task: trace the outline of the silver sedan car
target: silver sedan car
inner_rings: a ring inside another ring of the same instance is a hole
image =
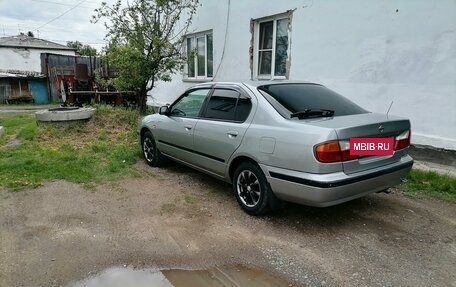
[[[370,113],[342,96],[321,85],[307,82],[273,81],[236,83],[228,82],[213,82],[196,85],[189,89],[171,105],[160,107],[159,113],[143,117],[139,128],[141,147],[146,163],[154,167],[159,166],[167,157],[232,184],[233,190],[239,204],[246,213],[257,215],[282,206],[284,201],[319,207],[331,206],[373,193],[383,191],[401,182],[413,165],[413,159],[407,154],[411,133],[410,120],[385,114]],[[393,143],[391,155],[353,155],[350,151],[350,138],[389,138]]]

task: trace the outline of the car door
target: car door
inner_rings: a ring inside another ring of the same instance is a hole
[[[158,147],[161,152],[172,157],[188,162],[192,162],[193,138],[194,128],[200,116],[203,104],[210,91],[210,87],[193,89],[187,92],[183,95],[174,103],[170,106],[168,115],[163,118],[162,122],[157,124]]]
[[[216,86],[208,99],[202,116],[195,126],[194,137],[194,149],[196,153],[197,165],[212,173],[220,176],[224,175],[227,163],[230,157],[239,146],[250,123],[247,119],[251,112],[252,108],[252,104],[251,99],[242,89],[235,86]]]

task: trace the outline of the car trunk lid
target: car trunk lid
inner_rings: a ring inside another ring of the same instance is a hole
[[[365,113],[363,114],[349,115],[330,118],[324,118],[317,120],[306,120],[307,124],[310,124],[334,129],[340,141],[348,141],[352,138],[367,137],[390,137],[394,138],[404,132],[410,129],[410,124],[409,120],[398,117],[372,113]],[[343,162],[343,168],[345,173],[349,174],[359,172],[370,169],[389,164],[399,161],[404,153],[395,151],[393,155],[389,156],[368,156],[353,160]]]

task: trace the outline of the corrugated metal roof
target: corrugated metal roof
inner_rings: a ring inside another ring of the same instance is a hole
[[[26,48],[46,49],[53,50],[71,50],[75,51],[75,49],[59,44],[49,41],[32,37],[25,35],[17,35],[19,36],[1,37],[0,40],[0,47]]]

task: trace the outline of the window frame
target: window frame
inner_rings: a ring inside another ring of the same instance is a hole
[[[214,60],[214,44],[213,31],[211,30],[204,31],[190,34],[184,36],[185,41],[184,48],[184,54],[187,59],[184,65],[183,76],[183,80],[194,81],[203,81],[212,80],[214,75],[214,70],[213,66]],[[204,38],[204,48],[205,46],[204,53],[205,60],[204,67],[204,75],[200,76],[198,74],[198,51],[193,59],[194,75],[193,77],[189,77],[188,53],[188,49],[187,44],[189,38],[191,42],[193,49],[197,51],[198,47],[197,46],[199,38]],[[208,69],[208,35],[212,36],[212,76],[209,77],[207,73]]]
[[[289,72],[288,68],[286,69],[285,76],[276,76],[275,73],[276,46],[277,36],[277,22],[284,19],[288,20],[288,27],[290,24],[291,19],[288,13],[284,13],[274,15],[253,20],[254,24],[253,59],[253,78],[260,80],[283,80],[289,78],[288,74]],[[264,23],[273,21],[273,38],[271,64],[271,71],[270,75],[266,74],[259,74],[259,64],[260,56],[259,58],[260,50],[260,24]],[[287,31],[288,40],[287,47],[287,56],[286,61],[288,62],[290,58],[291,46],[291,35],[289,27]]]

